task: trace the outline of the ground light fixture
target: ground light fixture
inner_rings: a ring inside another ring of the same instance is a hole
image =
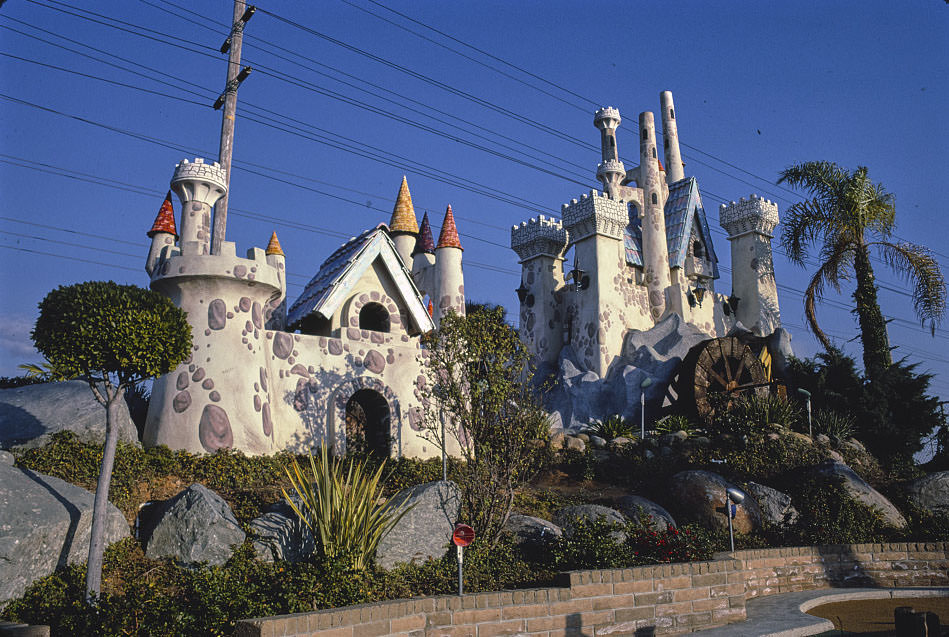
[[[738,489],[733,487],[728,487],[726,490],[726,513],[728,520],[728,527],[729,531],[731,552],[735,552],[733,524],[732,520],[734,516],[732,502],[734,502],[735,509],[734,512],[737,513],[737,505],[741,503],[745,498],[744,493]]]
[[[645,441],[645,389],[652,385],[652,377],[647,377],[640,383],[641,391],[641,441]]]
[[[804,396],[806,400],[808,420],[809,430],[809,434],[811,438],[813,438],[812,423],[811,393],[807,390],[798,387],[797,391],[800,395]]]

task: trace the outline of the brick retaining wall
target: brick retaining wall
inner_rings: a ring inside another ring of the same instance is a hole
[[[949,543],[892,543],[751,550],[722,555],[714,561],[662,565],[612,570],[577,571],[563,574],[557,587],[401,600],[267,618],[244,620],[238,624],[237,637],[317,636],[331,637],[374,637],[379,635],[492,637],[496,635],[528,634],[548,636],[590,634],[666,634],[683,633],[745,619],[745,599],[800,590],[846,586],[949,586]]]

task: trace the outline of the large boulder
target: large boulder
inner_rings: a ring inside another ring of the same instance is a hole
[[[105,409],[95,398],[88,384],[83,381],[69,381],[65,382],[38,384],[0,390],[0,449],[29,449],[45,445],[52,434],[62,431],[72,431],[82,442],[102,445],[105,437]],[[117,407],[118,420],[115,424],[118,430],[118,440],[140,446],[136,429],[132,421],[126,404],[123,400]]]
[[[690,470],[677,473],[670,480],[669,489],[670,503],[674,503],[672,508],[679,522],[694,522],[711,529],[723,530],[728,528],[728,519],[726,515],[726,488],[736,488],[745,495],[744,501],[737,506],[733,522],[734,530],[743,533],[748,533],[761,528],[761,513],[757,503],[750,495],[718,474],[712,472],[697,470]]]
[[[626,522],[625,518],[619,511],[605,506],[592,504],[559,507],[553,514],[553,522],[562,529],[565,536],[570,537],[576,532],[576,524],[578,520],[589,522],[600,520],[612,525],[624,526]],[[625,532],[618,530],[610,533],[614,540],[621,542],[625,540],[626,536]]]
[[[391,501],[394,507],[409,506],[413,507],[379,543],[376,554],[376,563],[387,570],[397,564],[419,562],[444,555],[451,541],[451,537],[460,511],[460,494],[457,486],[452,481],[437,481],[411,487],[396,494]]]
[[[635,495],[626,495],[616,501],[616,509],[622,513],[625,517],[633,521],[638,521],[641,515],[648,516],[651,528],[656,531],[663,532],[669,527],[676,528],[676,523],[673,517],[666,509],[654,502],[643,497]]]
[[[898,509],[884,496],[872,487],[848,466],[838,461],[830,460],[811,468],[808,472],[814,475],[839,482],[854,499],[863,504],[880,512],[886,524],[900,528],[905,527],[907,522]]]
[[[748,482],[746,488],[752,495],[758,504],[762,515],[762,520],[766,525],[775,526],[791,525],[797,521],[799,513],[793,505],[790,496],[768,486],[753,482]]]
[[[304,560],[313,553],[315,546],[313,534],[303,521],[285,502],[281,502],[269,511],[251,521],[249,525],[253,540],[253,546],[259,560],[270,561],[279,560],[293,562]]]
[[[32,582],[72,563],[84,563],[88,557],[94,494],[57,478],[14,467],[6,462],[0,462],[0,605],[21,595]],[[105,540],[107,545],[129,536],[129,525],[120,511],[109,503],[105,528]]]
[[[142,529],[142,534],[146,547],[145,555],[151,559],[170,558],[182,566],[191,567],[203,562],[213,565],[222,565],[231,557],[234,545],[242,544],[246,537],[229,506],[220,496],[199,483],[195,483],[165,502]]]
[[[504,528],[514,535],[516,543],[520,545],[533,544],[542,544],[550,540],[559,539],[563,533],[561,528],[552,522],[537,517],[517,514],[511,514]]]
[[[933,512],[949,512],[949,471],[941,471],[924,476],[907,484],[906,491],[909,499],[920,508]]]

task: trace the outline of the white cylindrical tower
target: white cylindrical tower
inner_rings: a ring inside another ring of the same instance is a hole
[[[170,190],[161,206],[152,228],[147,234],[152,240],[145,267],[147,273],[151,275],[162,257],[162,252],[167,248],[173,247],[178,237],[175,223],[174,214]]]
[[[668,250],[663,205],[663,193],[656,147],[654,117],[653,112],[642,112],[639,117],[640,139],[640,180],[639,185],[643,192],[642,245],[645,280],[647,285],[650,313],[654,321],[658,321],[664,314],[666,307],[665,291],[670,285]]]
[[[434,293],[434,283],[435,245],[427,212],[423,216],[415,246],[412,252],[412,277],[415,284],[422,296],[427,295],[431,298]]]
[[[265,251],[266,262],[277,270],[277,277],[281,287],[280,297],[269,302],[265,312],[266,328],[274,330],[283,330],[286,326],[286,263],[285,255],[280,244],[275,231],[274,230]]]
[[[616,137],[616,130],[622,121],[618,109],[608,106],[595,111],[594,125],[601,131],[601,146],[602,160],[597,169],[597,178],[602,182],[604,191],[609,195],[614,194],[616,188],[620,186],[626,174],[625,167],[619,159]]]
[[[664,150],[666,175],[667,184],[671,184],[684,178],[684,169],[679,146],[675,110],[671,91],[662,91],[660,95],[663,129]]]
[[[390,235],[398,253],[407,267],[411,267],[412,261],[412,252],[415,246],[419,228],[406,178],[403,176],[400,188],[389,225]]]
[[[181,227],[180,246],[182,255],[209,254],[211,234],[211,209],[218,199],[227,192],[227,182],[225,172],[219,163],[205,164],[203,158],[198,158],[193,163],[185,159],[178,164],[171,182],[171,188],[181,200]]]
[[[435,250],[435,293],[431,295],[435,301],[434,314],[436,325],[440,324],[440,318],[452,310],[461,315],[465,314],[464,280],[462,266],[462,248],[456,227],[451,206],[449,204],[443,222],[438,243]]]

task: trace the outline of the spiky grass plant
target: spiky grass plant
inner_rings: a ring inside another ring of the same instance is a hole
[[[362,461],[337,459],[330,455],[326,445],[322,443],[318,457],[309,456],[310,475],[306,476],[295,458],[287,474],[300,502],[299,506],[284,489],[284,496],[318,541],[320,550],[325,558],[341,562],[355,570],[364,570],[373,558],[380,541],[412,507],[395,503],[392,498],[382,499],[384,461],[374,472]]]
[[[619,437],[633,437],[633,426],[629,421],[619,414],[614,414],[602,420],[596,420],[592,421],[587,431],[589,434],[598,436],[608,440],[612,440]]]
[[[826,434],[829,437],[844,440],[853,436],[856,429],[855,419],[850,415],[831,410],[817,410],[814,414],[813,423],[815,432]]]

